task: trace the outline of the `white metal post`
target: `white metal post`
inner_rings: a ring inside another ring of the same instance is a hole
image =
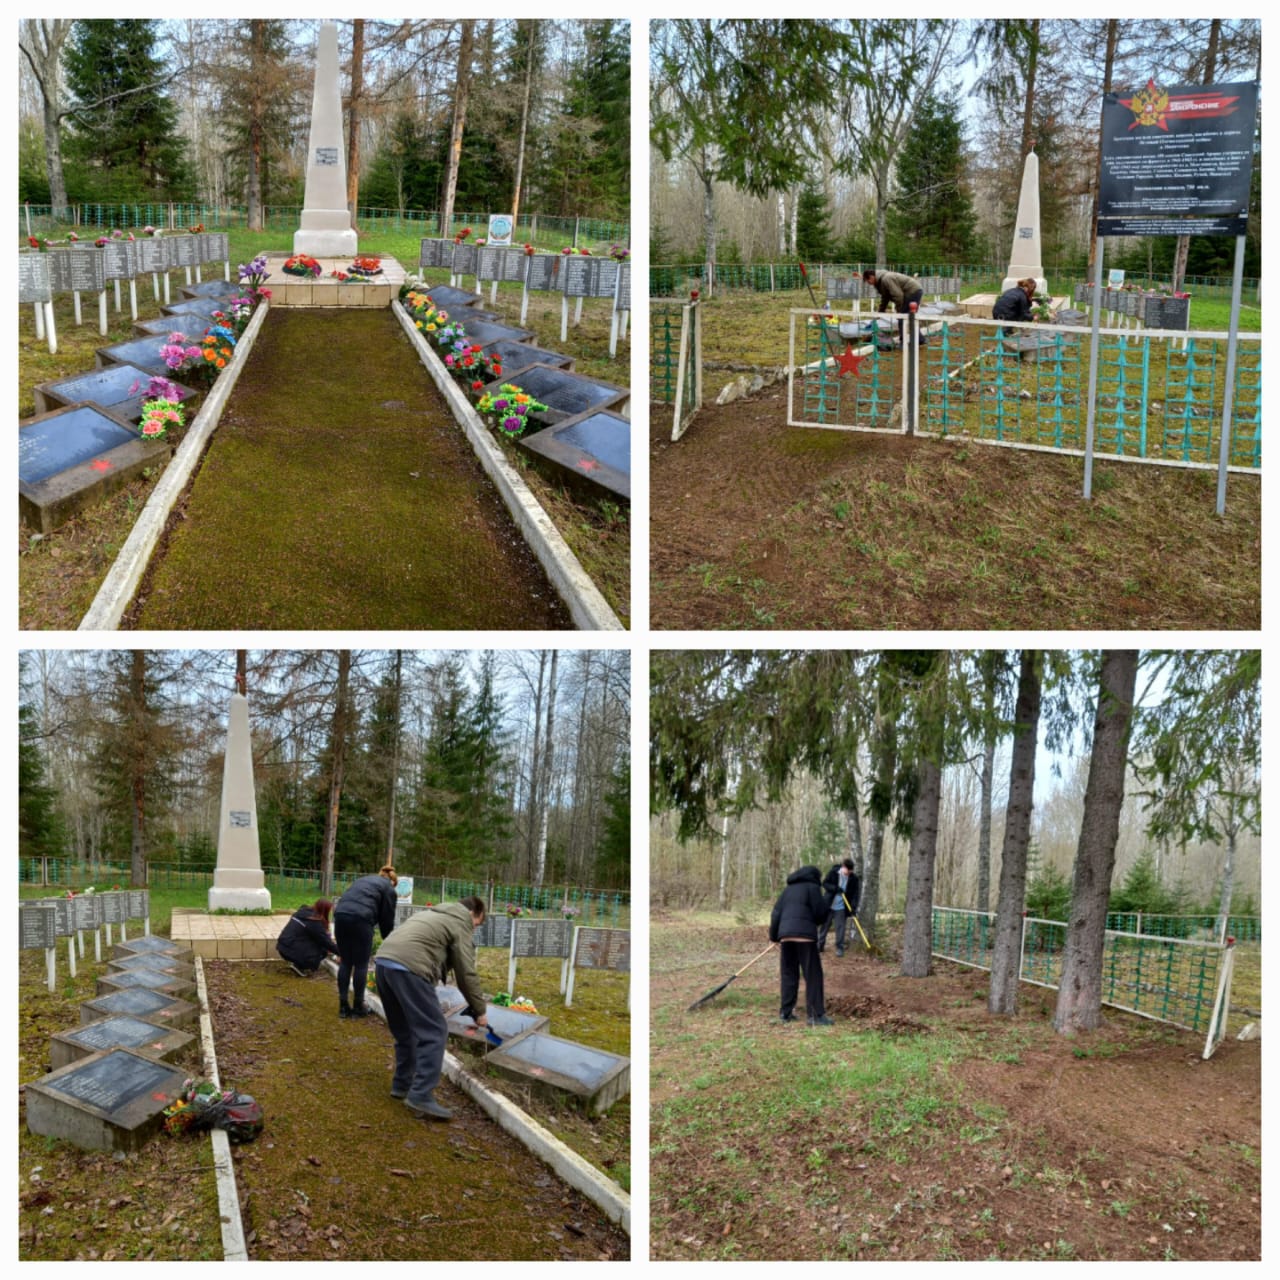
[[[1096,409],[1098,359],[1100,342],[1101,290],[1105,238],[1099,235],[1096,241],[1095,271],[1088,385],[1083,497],[1090,501],[1092,496],[1092,478]]]

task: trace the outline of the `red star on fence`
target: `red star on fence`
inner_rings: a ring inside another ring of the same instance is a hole
[[[859,375],[861,363],[868,357],[855,354],[851,342],[847,342],[844,354],[837,358],[837,364],[840,376],[850,374],[855,377]]]

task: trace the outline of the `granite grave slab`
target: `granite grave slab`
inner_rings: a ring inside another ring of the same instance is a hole
[[[170,455],[171,447],[162,441],[144,440],[133,426],[105,409],[88,403],[42,413],[19,424],[19,512],[31,527],[47,533],[64,523],[83,507],[121,488],[135,475]]]
[[[126,957],[112,959],[107,966],[108,973],[142,970],[167,974],[189,980],[193,975],[193,967],[191,963],[182,961],[162,953],[144,953]]]
[[[576,481],[630,500],[630,420],[606,410],[594,410],[565,420],[518,441],[522,447],[551,463]]]
[[[534,336],[532,330],[521,329],[476,318],[472,313],[466,312],[459,317],[464,325],[467,338],[473,346],[484,347],[491,343],[499,341],[521,342]]]
[[[150,934],[115,945],[113,952],[114,956],[120,958],[142,954],[161,954],[190,963],[193,959],[193,952],[170,939],[154,934]]]
[[[168,1064],[125,1048],[95,1053],[25,1085],[27,1127],[32,1133],[65,1140],[86,1150],[137,1152],[162,1126],[162,1110],[181,1093],[186,1075]]]
[[[196,1004],[143,987],[134,987],[96,998],[81,1005],[80,1022],[88,1023],[110,1016],[128,1014],[142,1019],[153,1020],[159,1024],[183,1028],[194,1025],[199,1015],[199,1008]]]
[[[542,1032],[534,1032],[490,1052],[486,1058],[487,1065],[512,1080],[533,1087],[554,1097],[567,1095],[591,1114],[603,1114],[629,1093],[629,1059]]]
[[[161,343],[154,337],[139,337],[117,344],[96,349],[97,367],[102,368],[115,364],[132,364],[152,375],[168,376],[171,371],[160,354]]]
[[[541,364],[572,371],[574,364],[574,357],[541,348],[532,343],[507,340],[498,340],[486,345],[486,354],[499,359],[507,373],[504,380],[514,372],[534,364]]]
[[[116,1048],[130,1049],[166,1061],[174,1061],[196,1042],[192,1034],[127,1015],[117,1015],[82,1025],[79,1029],[57,1033],[50,1038],[50,1062],[55,1070],[95,1053]]]
[[[114,416],[129,422],[137,422],[141,416],[143,402],[150,398],[146,393],[146,386],[153,375],[131,364],[116,364],[41,384],[33,389],[37,411],[43,413],[77,404],[90,403],[111,411]],[[174,382],[183,401],[195,395],[196,390]],[[161,331],[166,334],[172,330],[170,326]]]
[[[213,279],[190,285],[184,285],[179,292],[186,298],[213,298],[225,301],[244,293],[244,287],[235,282],[218,279]]]
[[[472,292],[447,285],[439,285],[424,291],[425,295],[432,301],[437,308],[448,310],[471,306],[482,301],[481,295]]]
[[[451,1048],[480,1054],[492,1050],[483,1030],[465,1013],[466,1001],[459,988],[447,985],[437,985],[436,992],[446,1016]],[[486,1017],[491,1030],[506,1043],[548,1027],[550,1019],[543,1015],[526,1013],[504,1006],[486,1003]]]
[[[97,980],[96,995],[103,996],[134,988],[143,988],[176,998],[185,999],[194,995],[196,988],[194,982],[177,976],[145,970],[124,972],[116,972],[100,975]]]
[[[533,422],[550,425],[595,409],[621,409],[630,399],[630,390],[549,365],[531,365],[522,371],[517,386],[548,406],[547,410],[528,415]],[[509,375],[489,385],[486,390],[496,392],[502,383],[513,380]]]

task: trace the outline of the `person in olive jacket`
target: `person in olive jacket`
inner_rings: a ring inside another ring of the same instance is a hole
[[[439,1083],[447,1040],[447,1023],[435,989],[452,969],[457,985],[467,1001],[467,1012],[479,1027],[487,1027],[486,1002],[477,971],[474,929],[485,921],[485,905],[479,897],[467,897],[458,902],[430,907],[411,916],[381,946],[375,960],[376,983],[386,1020],[395,1042],[395,1063],[390,1096],[403,1101],[414,1118],[449,1120],[453,1113],[434,1099],[434,1092]]]
[[[780,951],[781,1004],[780,1015],[783,1022],[793,1022],[801,972],[804,976],[808,1022],[812,1026],[832,1026],[832,1021],[825,1013],[822,963],[818,948],[819,930],[829,921],[830,909],[822,887],[821,874],[816,866],[804,866],[790,875],[785,888],[773,908],[769,932],[770,941],[778,944]]]
[[[384,942],[395,928],[396,897],[395,887],[398,877],[389,863],[376,874],[358,878],[341,896],[334,911],[334,933],[340,955],[338,976],[339,1018],[367,1016],[369,1012],[364,1003],[368,969],[373,949],[373,930],[377,926]],[[352,992],[352,1003],[348,1005],[348,989]]]
[[[338,955],[338,949],[329,933],[329,920],[332,904],[328,899],[319,899],[312,905],[304,905],[295,912],[278,937],[276,947],[278,953],[299,976],[309,976],[317,970],[327,954]]]

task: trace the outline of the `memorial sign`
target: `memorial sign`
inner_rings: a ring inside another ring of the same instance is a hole
[[[536,254],[528,257],[525,281],[526,288],[530,291],[558,292],[561,257],[557,255]]]
[[[590,927],[579,927],[576,932],[576,942],[573,958],[574,966],[578,968],[606,969],[626,972],[630,972],[630,931]]]
[[[487,238],[489,244],[506,246],[511,244],[515,226],[513,217],[507,214],[492,214],[489,219]]]
[[[205,232],[198,237],[201,248],[201,261],[207,262],[224,261],[229,261],[230,256],[229,241],[229,234],[225,232]]]
[[[508,282],[523,283],[527,272],[527,264],[531,257],[520,248],[508,248],[502,251],[499,266],[499,279]]]
[[[504,914],[490,914],[474,932],[475,946],[480,947],[509,947],[513,922],[511,917]]]
[[[139,259],[137,242],[125,240],[109,240],[101,251],[105,276],[107,280],[131,279],[140,274]]]
[[[163,239],[149,238],[136,241],[139,269],[141,274],[155,274],[167,272],[172,263],[167,241]]]
[[[615,290],[620,264],[612,259],[592,258],[575,255],[565,257],[560,277],[563,291],[566,297],[612,297]]]
[[[74,918],[70,899],[62,898],[47,898],[38,900],[41,905],[54,908],[55,913],[56,927],[58,937],[69,936],[75,932]]]
[[[137,433],[95,407],[83,405],[47,416],[22,427],[19,434],[19,482],[33,485],[139,438]]]
[[[102,922],[102,914],[99,895],[94,894],[86,895],[82,894],[71,900],[76,931],[89,931],[98,929]]]
[[[19,949],[36,949],[47,950],[55,948],[57,944],[57,913],[53,907],[40,903],[20,904]]]
[[[475,273],[478,251],[477,246],[465,244],[456,244],[450,263],[451,272],[455,275],[466,275]]]
[[[180,234],[168,238],[168,242],[171,247],[170,265],[187,268],[198,265],[201,260],[201,245],[197,236],[189,234]]]
[[[141,919],[149,916],[149,892],[145,890],[128,890],[128,915],[130,919]]]
[[[477,279],[483,281],[497,280],[501,278],[500,270],[502,257],[505,251],[501,248],[496,246],[484,245],[477,248],[475,272]]]
[[[1189,327],[1189,317],[1190,299],[1149,294],[1142,297],[1142,320],[1145,327],[1154,329],[1187,331]]]
[[[107,925],[118,924],[125,922],[128,905],[125,893],[121,891],[111,891],[97,895],[102,903],[103,923]]]
[[[38,303],[50,301],[52,297],[52,288],[49,259],[48,254],[40,253],[25,254],[19,253],[19,303]]]
[[[1098,237],[1169,235],[1243,235],[1247,224],[1253,163],[1258,86],[1252,82],[1163,88],[1151,81],[1136,90],[1107,93],[1103,104],[1098,225]]]
[[[531,919],[515,921],[511,942],[511,954],[516,957],[551,957],[562,958],[568,956],[574,927],[570,921],[558,919]]]
[[[91,252],[78,252],[74,250],[51,250],[43,256],[48,257],[53,292],[74,292],[101,293],[106,287],[105,265],[101,255],[96,249]]]
[[[522,373],[520,385],[523,390],[548,406],[547,410],[530,415],[534,420],[549,424],[595,409],[621,407],[629,398],[629,390],[561,369],[535,365]],[[502,380],[486,389],[496,391]]]
[[[420,243],[420,266],[426,268],[447,268],[451,266],[453,245],[451,240],[423,238]]]
[[[617,276],[615,295],[615,311],[629,311],[631,307],[631,267],[629,263],[621,264]]]

